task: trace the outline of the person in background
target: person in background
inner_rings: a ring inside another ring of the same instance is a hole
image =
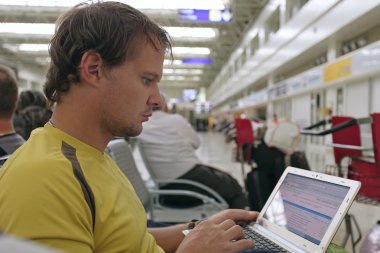
[[[200,252],[237,252],[254,247],[254,241],[244,239],[243,229],[236,222],[250,222],[257,218],[258,213],[244,210],[225,210],[201,222],[194,222],[161,228],[148,229],[146,213],[131,184],[105,150],[109,141],[116,136],[137,136],[142,130],[142,123],[150,119],[152,108],[161,104],[158,84],[162,76],[165,53],[171,53],[171,45],[166,32],[141,12],[123,3],[108,1],[82,3],[68,10],[57,20],[56,29],[49,46],[51,60],[44,91],[50,103],[55,103],[51,120],[42,128],[36,129],[27,141],[8,161],[0,170],[0,227],[5,233],[33,240],[67,252],[96,253],[121,252],[125,253]],[[191,229],[186,236],[181,231]]]
[[[278,125],[279,121],[277,114],[273,114],[272,120],[272,124],[276,126]]]
[[[48,121],[51,116],[52,112],[48,106],[47,100],[43,93],[40,92],[40,91],[32,90],[21,91],[13,120],[14,127],[17,133],[18,133],[26,140],[28,139],[32,131],[33,130],[39,127],[43,127]]]
[[[200,161],[195,152],[200,145],[200,140],[198,135],[189,123],[180,114],[171,114],[167,113],[166,97],[162,96],[163,103],[159,106],[153,108],[153,113],[151,119],[145,123],[141,134],[137,137],[141,143],[145,159],[158,179],[185,179],[198,182],[209,187],[221,195],[229,205],[230,208],[245,208],[248,204],[246,197],[239,183],[230,175],[220,170],[204,164]],[[171,196],[165,198],[165,202],[183,205],[193,204],[197,204],[199,200],[189,197],[182,197]],[[190,190],[202,193],[207,193],[195,186],[174,183],[170,183],[162,187],[162,189],[179,189]]]
[[[16,149],[22,145],[25,141],[20,135],[15,132],[12,121],[12,117],[14,113],[16,106],[18,95],[18,88],[17,79],[14,71],[10,68],[4,65],[0,65],[0,166],[3,164],[10,154],[12,154]]]

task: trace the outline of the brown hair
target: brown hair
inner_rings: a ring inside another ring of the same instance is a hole
[[[10,68],[4,65],[0,65],[0,118],[11,118],[15,110],[18,96],[18,86],[16,76],[14,71]]]
[[[45,94],[48,100],[52,103],[59,101],[61,93],[68,91],[71,83],[78,83],[80,79],[78,66],[84,53],[91,50],[99,53],[108,68],[116,67],[122,64],[127,60],[133,58],[139,51],[139,46],[145,41],[153,45],[155,49],[160,50],[161,47],[172,56],[171,45],[169,37],[166,31],[149,19],[146,15],[130,6],[117,2],[98,2],[96,3],[82,3],[77,5],[65,13],[57,20],[55,33],[50,43],[49,52],[51,60],[44,89]]]

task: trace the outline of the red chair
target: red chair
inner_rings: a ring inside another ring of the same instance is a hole
[[[378,203],[380,202],[380,112],[371,114],[372,121],[371,126],[372,130],[373,150],[374,155],[372,158],[362,157],[354,157],[349,168],[348,177],[355,180],[361,181],[362,185],[359,192],[362,198],[362,202],[369,202],[374,201]],[[370,198],[366,201],[365,198]]]
[[[380,113],[373,113],[370,117],[357,119],[350,117],[335,116],[331,118],[332,128],[322,131],[316,131],[312,129],[323,125],[330,121],[322,121],[315,124],[302,130],[301,133],[308,135],[321,136],[332,133],[333,144],[332,144],[336,166],[338,169],[338,176],[346,176],[342,172],[341,166],[343,158],[350,157],[350,162],[347,173],[347,177],[361,182],[362,184],[356,201],[364,203],[379,205],[380,201]],[[347,214],[345,219],[346,227],[346,233],[342,243],[345,245],[351,236],[351,244],[355,253],[355,247],[361,239],[361,232],[354,216]],[[360,124],[371,124],[373,147],[372,149],[362,147],[360,129]],[[373,150],[375,156],[371,157],[363,156],[364,150]],[[354,240],[353,225],[355,225],[357,233],[357,239]]]
[[[341,162],[344,157],[358,157],[362,156],[361,143],[360,128],[357,124],[332,133],[332,140],[334,145],[332,146],[334,147],[333,151],[336,165],[340,166]],[[331,119],[332,127],[336,127],[338,125],[353,119],[352,117],[338,116],[333,116]],[[348,149],[348,145],[352,146],[352,149]],[[339,146],[342,145],[342,147]],[[354,148],[357,147],[357,149]]]
[[[251,154],[254,142],[254,134],[251,121],[247,119],[236,118],[235,121],[236,137],[237,153],[238,159],[241,163],[242,176],[244,183],[245,184],[245,173],[244,164],[246,163],[251,164]],[[246,185],[245,185],[245,189],[246,189]]]
[[[367,203],[374,203],[376,204],[380,202],[380,113],[372,113],[370,118],[354,119],[350,117],[343,117],[337,116],[332,118],[332,128],[349,121],[355,120],[357,122],[348,127],[332,133],[335,162],[340,169],[341,160],[345,157],[351,158],[347,176],[352,179],[361,181],[362,185],[359,194],[358,200]],[[361,146],[360,128],[358,124],[364,124],[367,123],[371,123],[373,147],[372,149],[365,148]],[[374,155],[373,157],[363,156],[363,150],[373,150]],[[342,175],[341,171],[339,174]]]

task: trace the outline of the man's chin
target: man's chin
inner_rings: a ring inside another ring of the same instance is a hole
[[[141,124],[141,127],[137,129],[134,129],[128,132],[126,137],[135,137],[141,134],[141,133],[143,129]]]
[[[128,129],[124,131],[121,133],[116,134],[115,137],[119,137],[123,138],[128,137],[135,137],[139,135],[142,131],[142,125],[141,127],[137,129],[138,128],[134,129]]]

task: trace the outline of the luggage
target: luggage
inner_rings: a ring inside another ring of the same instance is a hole
[[[301,151],[295,151],[290,157],[290,166],[307,170],[310,170],[310,167],[306,157],[305,153]]]
[[[250,209],[256,211],[260,211],[262,208],[265,202],[265,196],[263,196],[263,194],[261,190],[261,183],[260,185],[261,180],[261,176],[262,176],[260,172],[256,170],[253,170],[247,174],[246,183],[246,187],[247,187]]]
[[[260,211],[269,197],[275,186],[282,174],[285,169],[285,154],[277,149],[273,147],[269,147],[263,142],[253,151],[252,158],[257,165],[257,167],[247,174],[246,183],[250,205],[251,210]]]
[[[280,150],[287,155],[291,155],[294,151],[297,144],[300,138],[299,127],[295,124],[291,122],[283,121],[277,124],[268,126],[268,128],[264,136],[264,140],[269,147],[275,147]]]

